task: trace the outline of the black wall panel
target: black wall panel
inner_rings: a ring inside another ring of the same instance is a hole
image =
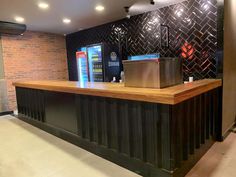
[[[190,76],[194,76],[195,79],[210,78],[215,78],[217,74],[216,49],[217,51],[217,0],[188,0],[181,3],[159,9],[139,15],[131,17],[130,19],[123,19],[121,20],[71,34],[66,37],[67,44],[68,60],[69,72],[70,80],[77,80],[77,74],[75,54],[76,50],[80,47],[96,43],[104,42],[119,46],[122,53],[122,59],[125,60],[130,55],[153,53],[158,52],[164,57],[182,57],[184,61],[184,75],[185,79]],[[161,42],[161,25],[167,25],[169,28],[169,47],[162,47]]]

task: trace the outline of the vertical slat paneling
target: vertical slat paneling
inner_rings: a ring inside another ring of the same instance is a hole
[[[210,94],[210,99],[209,97],[210,101],[209,99],[210,103],[210,107],[209,105],[210,109],[210,113],[209,111],[210,117],[210,132],[211,138],[214,134],[214,126],[215,128],[214,123],[214,104],[213,93],[214,95],[213,90]]]
[[[81,96],[82,100],[82,111],[83,109],[82,114],[82,137],[88,140],[90,140],[90,121],[89,112],[90,114],[89,110],[90,112],[89,107],[90,109],[89,101],[87,96]]]
[[[211,120],[210,117],[210,94],[209,92],[205,94],[205,108],[206,122],[206,126],[205,124],[206,128],[206,139],[209,140],[210,138],[210,126],[211,122],[209,121]]]
[[[24,97],[25,105],[25,113],[27,114],[25,114],[28,118],[29,116],[29,103],[30,105],[29,100],[29,94],[25,88],[25,99]]]
[[[31,110],[33,119],[38,121],[37,114],[36,101],[37,103],[36,99],[37,100],[36,96],[37,92],[37,90],[32,90],[32,112]]]
[[[144,161],[157,166],[157,140],[158,142],[157,135],[157,124],[156,120],[158,119],[154,113],[155,106],[154,105],[154,104],[147,103],[142,106],[142,112],[143,138],[143,159]]]
[[[184,104],[185,102],[181,103],[178,106],[178,112],[177,110],[178,114],[177,115],[173,115],[173,116],[177,116],[178,128],[177,138],[179,141],[179,152],[181,162],[183,160],[184,152],[184,127],[185,129],[184,124],[184,117],[186,113],[185,111],[187,111],[184,108]],[[181,164],[180,165],[181,167]]]
[[[19,113],[24,114],[25,113],[24,110],[24,105],[23,101],[24,103],[23,96],[23,90],[20,88],[16,88],[17,92],[17,104],[19,108]],[[18,100],[19,98],[19,102],[18,104]]]
[[[31,89],[28,93],[28,97],[29,95],[28,99],[29,105],[28,103],[29,109],[29,116],[30,118],[34,118],[33,115],[33,98],[32,100],[33,96],[33,90]]]
[[[219,89],[214,89],[216,90],[213,90],[213,115],[214,117],[213,122],[214,120],[213,126],[214,124],[213,131],[213,138],[216,139],[217,139],[217,131],[221,131],[223,130],[219,129],[219,125],[216,124],[219,124],[219,118],[220,114],[219,116],[220,112],[222,115],[221,110],[222,107],[220,107],[219,102],[219,97],[220,97],[219,93],[220,93]]]
[[[129,107],[129,116],[130,124],[129,122],[130,128],[129,126],[130,132],[130,149],[132,149],[131,154],[132,157],[139,159],[143,159],[143,152],[142,131],[142,122],[141,107],[141,103],[139,102],[130,102]]]
[[[98,112],[97,114],[98,109],[97,104],[97,98],[95,97],[90,97],[91,101],[91,108],[90,112],[91,114],[90,113],[91,119],[90,119],[91,121],[90,132],[92,132],[91,141],[98,143],[98,120],[97,116],[98,118]]]
[[[128,155],[128,156],[132,155],[129,153],[131,152],[130,145],[130,125],[131,127],[129,120],[128,103],[125,101],[120,101],[119,108],[119,126],[118,130],[120,138],[119,137],[120,152]]]
[[[39,107],[41,99],[39,97],[39,90],[35,90],[34,93],[34,110],[35,114],[34,112],[35,118],[37,121],[41,121],[40,115],[39,112]]]
[[[22,110],[21,97],[21,92],[19,88],[16,88],[16,97],[17,103],[18,113],[22,114]]]
[[[117,110],[118,112],[117,102],[113,99],[111,99],[107,101],[107,119],[108,127],[107,125],[108,130],[107,134],[108,138],[108,147],[112,149],[118,150],[119,149],[118,144],[118,115]]]
[[[190,110],[190,128],[191,126],[190,133],[190,154],[194,154],[195,146],[195,138],[196,140],[195,136],[196,132],[195,134],[196,130],[195,132],[196,128],[195,126],[196,116],[195,114],[196,110],[196,105],[195,98],[194,98],[189,101],[191,102],[190,105],[191,105]]]
[[[160,107],[161,125],[161,132],[162,144],[161,142],[162,148],[162,168],[171,171],[173,168],[173,162],[175,162],[175,161],[172,156],[171,142],[172,141],[174,137],[173,136],[174,135],[173,133],[171,137],[171,131],[177,130],[175,129],[176,128],[172,126],[170,126],[174,124],[170,122],[175,121],[172,119],[171,121],[171,118],[174,118],[173,114],[172,116],[172,111],[170,106],[166,105],[160,105],[161,109]],[[171,128],[174,128],[174,129],[175,130],[171,130]],[[171,138],[172,137],[172,140]]]
[[[107,132],[108,134],[107,126],[108,128],[107,119],[107,115],[106,111],[107,113],[106,102],[106,98],[101,98],[100,105],[100,115],[99,115],[101,119],[100,118],[101,124],[101,144],[104,146],[108,147],[108,139]]]
[[[212,129],[212,137],[215,137],[215,121],[214,117],[218,116],[216,115],[217,113],[216,98],[216,93],[214,89],[212,92],[213,93],[212,96],[212,114],[213,118],[212,119],[213,123],[212,126],[213,124]]]
[[[200,148],[201,138],[201,98],[202,97],[198,96],[194,98],[195,100],[195,116],[196,114],[195,127],[196,127],[195,132],[196,139],[195,140],[196,146],[194,147],[198,149]]]
[[[17,87],[16,89],[18,113],[22,114],[31,119],[35,119],[33,120],[44,122],[45,113],[44,102],[44,92],[40,90],[32,89],[19,88]]]
[[[180,168],[183,155],[183,126],[182,121],[183,123],[183,117],[182,108],[183,108],[182,104],[178,104],[174,106],[173,105],[172,114],[172,118],[171,120],[173,125],[172,128],[174,132],[173,137],[174,135],[175,154],[174,152],[175,166]]]
[[[154,115],[156,122],[156,130],[155,130],[157,134],[157,143],[156,148],[157,146],[156,153],[157,151],[156,155],[155,159],[156,158],[157,167],[162,168],[163,164],[162,163],[162,158],[163,160],[162,155],[162,130],[161,126],[162,128],[161,113],[161,105],[159,104],[154,104]]]
[[[97,98],[97,134],[98,132],[97,139],[98,137],[97,143],[100,145],[102,145],[102,120],[101,113],[102,109],[101,111],[102,98],[98,97]]]
[[[24,97],[25,105],[25,114],[28,118],[29,116],[29,93],[26,92],[26,88],[25,90],[25,99]]]
[[[219,100],[218,98],[219,94],[218,90],[213,90],[208,93],[192,98],[174,106],[159,104],[121,100],[106,98],[81,95],[76,95],[76,100],[78,124],[78,135],[85,139],[113,150],[113,152],[125,154],[130,158],[134,158],[156,167],[171,171],[178,167],[181,167],[182,162],[188,159],[191,154],[209,139],[216,136],[216,132],[218,128],[215,124],[218,118]],[[19,113],[23,114],[30,118],[40,121],[44,121],[45,117],[44,92],[40,90],[17,88],[17,101]]]
[[[182,115],[182,138],[183,142],[182,140],[183,146],[183,160],[187,160],[188,159],[189,151],[189,146],[190,148],[189,141],[190,143],[189,128],[190,128],[189,125],[190,120],[188,119],[191,117],[188,117],[189,115],[190,110],[189,112],[190,103],[189,100],[182,103],[181,113]],[[179,121],[181,121],[180,119]]]
[[[33,119],[33,115],[32,104],[33,100],[32,99],[32,91],[33,93],[32,88],[28,93],[28,109],[29,113],[28,117]]]
[[[33,119],[33,115],[32,104],[33,100],[32,99],[32,91],[33,93],[32,88],[29,92],[28,90],[28,104],[29,102],[28,107],[29,114],[28,117],[32,119]]]
[[[206,126],[205,128],[206,124],[206,105],[207,107],[206,102],[206,98],[205,94],[202,94],[201,97],[201,104],[200,102],[201,106],[201,144],[205,144],[206,134]]]
[[[26,92],[28,91],[26,89],[22,89],[23,105],[24,111],[24,115],[27,116],[28,116],[28,111],[27,107],[28,101],[27,103],[28,96]]]
[[[215,125],[216,123],[215,132],[216,135],[215,136],[216,139],[214,140],[222,141],[222,113],[223,115],[222,110],[222,87],[214,90],[216,90],[216,96],[217,106],[216,110],[217,112],[216,116],[217,114]]]
[[[25,114],[28,118],[29,113],[28,115],[28,103],[29,105],[28,100],[28,92],[27,94],[26,89],[24,89],[24,104],[25,110]]]
[[[82,103],[83,105],[82,100],[80,95],[76,95],[76,106],[77,122],[78,126],[77,124],[78,130],[78,135],[82,137],[83,137],[83,121],[82,108],[83,110]]]
[[[45,96],[44,91],[40,91],[40,110],[41,114],[40,112],[41,116],[41,121],[44,122],[45,122],[45,99],[44,94]]]
[[[178,126],[176,116],[174,116],[172,115],[177,115],[176,108],[174,105],[171,110],[171,117],[172,117],[171,122],[171,129],[170,127],[171,133],[171,140],[172,144],[171,151],[171,157],[174,161],[173,162],[173,166],[175,167],[179,166],[180,161],[178,157],[177,147],[178,145],[178,139],[176,137],[178,129]],[[161,122],[163,120],[162,116],[161,118]]]
[[[24,115],[27,116],[28,116],[28,111],[27,107],[28,101],[27,103],[28,97],[28,96],[26,92],[26,89],[22,89],[23,105],[24,109]]]
[[[39,90],[35,90],[34,97],[34,103],[35,113],[35,117],[37,121],[41,121],[39,111],[39,106],[40,102],[39,95]]]
[[[220,115],[218,110],[219,108],[219,97],[220,97],[218,89],[216,89],[211,91],[187,100],[182,103],[172,106],[171,125],[171,131],[172,157],[174,160],[174,164],[173,168],[181,167],[182,161],[188,160],[189,156],[195,153],[195,150],[199,148],[207,142],[205,141],[213,138],[214,141],[216,135],[215,133],[220,130],[215,126],[217,121]],[[167,153],[167,151],[163,149],[162,154]],[[164,169],[169,164],[163,164]],[[163,117],[161,121],[164,121]],[[162,129],[164,127],[162,124]]]
[[[23,105],[22,101],[23,103],[22,96],[22,92],[21,88],[18,88],[16,87],[17,92],[15,93],[18,95],[17,98],[18,96],[17,103],[18,110],[20,114],[24,114]],[[19,98],[19,102],[18,104],[18,100]]]
[[[92,97],[88,96],[86,96],[87,103],[88,107],[88,120],[86,125],[88,129],[87,128],[88,133],[87,131],[88,140],[92,142],[93,141],[93,137],[94,131],[92,127],[93,127],[94,121],[93,113],[92,110],[93,112],[92,101]]]

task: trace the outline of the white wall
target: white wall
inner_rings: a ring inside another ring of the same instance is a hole
[[[225,4],[224,11],[225,15],[224,20],[224,47],[223,80],[223,120],[222,131],[223,135],[231,128],[235,121],[236,113],[236,0],[225,0]]]

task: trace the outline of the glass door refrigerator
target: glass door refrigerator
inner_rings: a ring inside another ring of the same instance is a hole
[[[88,82],[89,80],[88,68],[88,64],[87,55],[86,48],[81,48],[83,49],[77,52],[76,53],[76,57],[78,72],[78,80],[82,82]]]
[[[113,79],[113,77],[116,77],[116,81],[119,81],[120,77],[121,67],[120,53],[118,47],[104,44],[105,43],[98,43],[100,44],[96,44],[81,48],[77,53],[76,52],[77,57],[78,77],[80,81],[101,82],[111,82]],[[85,55],[79,55],[80,51],[81,52],[85,53]]]
[[[88,58],[89,74],[89,81],[92,82],[102,82],[104,81],[104,77],[103,60],[104,60],[103,57],[102,45],[95,45],[91,46],[88,46],[87,49]]]

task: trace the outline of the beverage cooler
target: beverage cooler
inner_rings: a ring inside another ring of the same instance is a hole
[[[78,80],[84,82],[111,82],[113,79],[113,77],[116,77],[116,81],[119,81],[120,77],[121,67],[121,59],[119,49],[118,47],[109,45],[102,43],[98,44],[96,44],[80,48],[76,53],[77,66],[78,72]]]

